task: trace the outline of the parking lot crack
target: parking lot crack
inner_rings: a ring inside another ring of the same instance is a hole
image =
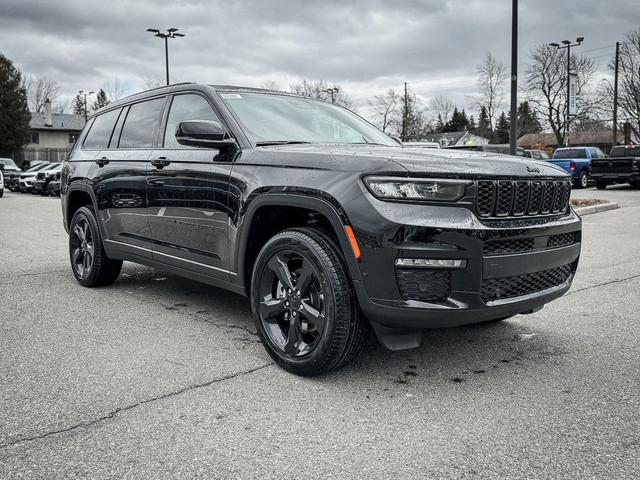
[[[210,386],[214,384],[230,380],[259,371],[273,365],[273,363],[268,363],[255,368],[250,369],[205,382],[187,386],[168,393],[117,408],[105,415],[87,422],[82,422],[68,427],[50,431],[35,436],[20,438],[4,444],[0,444],[0,449],[5,449],[17,445],[47,438],[56,435],[65,433],[92,426],[98,423],[112,419],[120,413],[131,410],[150,403],[177,396],[190,391]]]
[[[603,287],[609,285],[623,282],[640,278],[640,274],[634,275],[626,278],[618,279],[613,280],[597,284],[595,284],[582,288],[570,291],[564,296],[567,296],[587,290]]]

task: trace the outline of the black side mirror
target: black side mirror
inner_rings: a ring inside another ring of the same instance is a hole
[[[175,136],[179,144],[187,146],[217,148],[221,149],[230,147],[236,145],[235,139],[229,137],[225,138],[226,133],[222,127],[218,122],[206,120],[193,120],[189,121],[179,122],[176,127]]]

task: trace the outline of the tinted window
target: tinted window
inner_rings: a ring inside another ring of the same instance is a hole
[[[587,158],[586,151],[585,149],[567,149],[563,150],[555,150],[553,158],[556,159],[576,159]]]
[[[612,149],[610,156],[613,157],[632,157],[630,156],[636,157],[640,156],[640,146],[617,146]]]
[[[129,111],[124,124],[119,144],[119,148],[146,148],[155,147],[165,99],[161,98],[135,104],[130,107]]]
[[[180,145],[175,138],[175,129],[177,124],[182,121],[195,120],[208,120],[222,123],[205,98],[194,94],[174,96],[172,103],[165,130],[164,143],[164,148],[185,148],[185,146]]]
[[[107,148],[113,131],[114,126],[118,117],[120,110],[116,109],[105,113],[95,118],[90,130],[82,146],[87,149],[102,149]]]

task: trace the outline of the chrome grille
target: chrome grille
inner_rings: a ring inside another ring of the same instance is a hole
[[[476,198],[476,208],[479,216],[483,218],[497,218],[548,215],[563,213],[568,209],[570,194],[570,182],[561,180],[557,181],[501,180],[481,180],[476,182],[477,193]]]

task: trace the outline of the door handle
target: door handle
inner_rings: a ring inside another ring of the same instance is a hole
[[[103,157],[100,159],[95,160],[95,163],[100,167],[102,167],[110,162],[110,161],[107,157]]]
[[[152,160],[150,163],[158,169],[161,169],[167,166],[171,163],[170,160],[166,159],[166,157],[160,157],[160,158]]]

